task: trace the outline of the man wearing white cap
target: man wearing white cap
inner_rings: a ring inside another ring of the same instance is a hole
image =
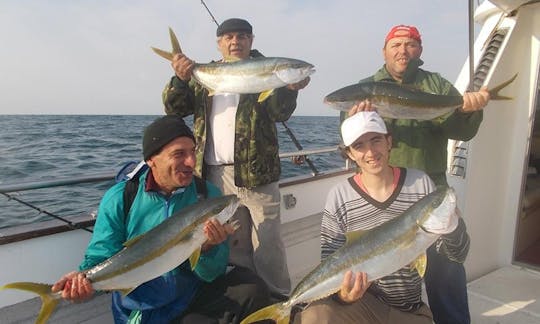
[[[393,167],[388,164],[392,142],[392,137],[388,132],[384,122],[376,112],[364,110],[343,121],[341,129],[346,155],[357,163],[359,170],[355,175],[333,187],[328,194],[321,226],[321,258],[325,258],[345,244],[345,232],[371,229],[399,215],[424,196],[435,190],[434,182],[421,170]],[[366,273],[346,273],[340,291],[332,296],[311,304],[295,318],[296,323],[432,323],[432,314],[429,308],[421,299],[421,279],[415,269],[405,267],[392,274],[373,282],[367,282]],[[461,221],[455,231],[443,237],[442,244],[453,247],[445,250],[449,258],[468,246],[460,246],[460,238],[464,230]]]

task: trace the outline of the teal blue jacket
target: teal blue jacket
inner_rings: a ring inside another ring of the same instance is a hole
[[[182,192],[173,193],[168,199],[157,192],[145,192],[145,186],[148,170],[141,175],[137,194],[127,217],[127,224],[124,223],[123,194],[126,182],[117,183],[106,192],[100,204],[93,234],[79,270],[87,269],[105,260],[121,250],[124,242],[144,233],[158,225],[168,217],[185,207],[197,202],[197,191],[194,181]],[[210,282],[219,276],[225,273],[229,254],[228,244],[225,242],[202,254],[193,272],[190,268],[189,261],[185,261],[182,265],[167,273],[140,286],[127,296],[122,298],[119,293],[113,293],[113,314],[116,323],[126,323],[132,310],[142,310],[143,323],[156,323],[167,322],[182,313],[193,297],[202,281]],[[219,189],[207,181],[208,197],[221,196]]]

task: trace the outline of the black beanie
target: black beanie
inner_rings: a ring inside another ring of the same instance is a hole
[[[252,28],[251,24],[247,21],[243,19],[237,18],[232,18],[224,21],[219,25],[216,31],[216,36],[221,36],[226,33],[231,32],[245,32],[251,34],[252,34]]]
[[[190,128],[187,126],[182,118],[176,115],[167,115],[157,119],[145,128],[143,138],[143,155],[145,161],[161,150],[161,148],[176,138],[184,136],[191,138],[195,142],[194,136]]]

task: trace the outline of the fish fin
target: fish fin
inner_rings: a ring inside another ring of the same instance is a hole
[[[172,54],[174,53],[169,52],[153,47],[150,48],[155,52],[155,53],[164,58],[170,61],[172,61],[174,55]]]
[[[35,293],[39,295],[42,301],[42,305],[38,316],[35,323],[43,324],[47,322],[48,319],[54,310],[58,303],[60,299],[59,294],[53,294],[51,290],[52,285],[39,283],[25,282],[13,282],[0,287],[0,290],[9,289],[14,289],[26,291]]]
[[[130,239],[123,243],[124,247],[128,247],[133,245],[141,239],[144,235],[145,234],[140,234],[142,235],[139,235]]]
[[[513,99],[513,97],[503,96],[498,94],[498,92],[507,86],[511,83],[516,79],[518,74],[516,73],[513,77],[506,81],[494,87],[493,89],[489,90],[490,98],[490,100],[509,100]]]
[[[236,62],[242,60],[241,58],[234,56],[226,56],[223,58],[223,62],[232,63],[232,62]]]
[[[400,82],[399,86],[410,91],[426,93],[431,93],[435,94],[433,92],[429,92],[422,89],[421,89],[420,85],[410,84],[401,84]],[[384,82],[388,83],[392,83],[396,84],[394,82],[384,81],[379,81],[382,83]]]
[[[415,259],[411,264],[411,267],[416,269],[420,277],[424,277],[427,265],[427,257],[426,253],[423,253]]]
[[[273,93],[274,89],[270,89],[272,90],[268,90],[261,93],[260,94],[258,98],[258,102],[260,103],[263,102]]]
[[[352,231],[345,233],[346,239],[346,244],[351,242],[355,241],[364,235],[367,231],[365,230],[355,230],[357,231]]]
[[[191,266],[191,270],[194,270],[199,260],[201,251],[200,247],[199,247],[192,253],[189,259]]]
[[[182,52],[178,39],[175,34],[171,27],[169,27],[169,34],[172,47],[172,52],[173,56],[176,54],[182,53]]]
[[[247,324],[260,321],[266,319],[270,319],[274,320],[278,324],[288,324],[290,319],[290,314],[291,308],[286,306],[285,307],[285,303],[278,303],[271,305],[261,309],[251,314],[247,317],[242,320],[240,324]]]

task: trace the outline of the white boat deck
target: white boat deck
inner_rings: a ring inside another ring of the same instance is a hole
[[[85,303],[75,304],[64,302],[59,305],[48,321],[48,323],[67,324],[83,323],[86,324],[104,324],[113,323],[112,315],[110,310],[111,298],[110,294],[102,294]],[[37,297],[11,306],[0,309],[0,323],[5,324],[34,324],[41,306],[41,300]]]
[[[476,324],[540,324],[540,273],[534,271],[513,266],[501,268],[473,281],[468,284],[469,303],[471,312],[471,323]],[[51,317],[49,323],[71,324],[75,323],[96,324],[113,323],[110,311],[110,295],[103,294],[86,303],[78,304],[63,303]],[[0,309],[0,323],[7,324],[15,323],[19,324],[34,323],[40,307],[40,302],[38,297],[12,306]]]
[[[475,324],[486,324],[490,323],[507,324],[533,324],[540,323],[540,273],[530,270],[513,266],[507,266],[499,269],[469,283],[468,288],[469,305],[471,310],[471,322]]]

